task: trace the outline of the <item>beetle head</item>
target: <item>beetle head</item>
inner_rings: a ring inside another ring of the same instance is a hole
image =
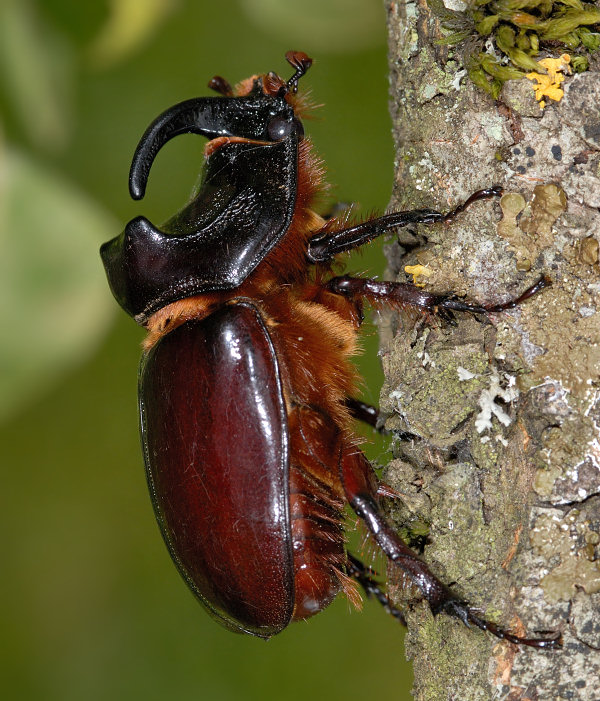
[[[286,58],[296,71],[287,82],[274,73],[249,78],[233,90],[227,81],[217,76],[208,85],[221,96],[197,98],[180,103],[163,112],[148,128],[139,143],[132,162],[129,184],[132,198],[143,198],[150,169],[159,150],[171,139],[179,134],[196,133],[211,139],[205,151],[207,158],[200,187],[191,201],[159,229],[143,216],[137,217],[128,223],[123,233],[102,246],[101,254],[113,294],[123,308],[142,324],[157,310],[174,301],[209,291],[233,289],[241,284],[287,233],[296,206],[299,143],[303,136],[303,128],[298,116],[302,111],[302,102],[296,95],[298,80],[313,62],[302,52],[288,52]]]
[[[179,134],[196,133],[211,139],[222,137],[268,144],[296,135],[301,138],[303,134],[302,124],[295,115],[293,103],[299,79],[310,67],[312,60],[302,52],[290,51],[285,56],[296,72],[286,82],[273,72],[262,76],[255,76],[241,83],[236,95],[227,81],[219,76],[213,77],[209,83],[210,88],[220,93],[222,97],[210,97],[196,98],[182,102],[168,109],[156,118],[143,135],[136,149],[130,171],[129,187],[132,199],[143,199],[151,166],[160,149],[171,139]]]

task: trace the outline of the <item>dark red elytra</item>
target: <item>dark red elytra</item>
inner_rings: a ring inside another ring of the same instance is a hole
[[[250,632],[272,635],[284,628],[291,620],[294,598],[289,508],[287,500],[289,451],[284,401],[275,352],[258,310],[249,303],[226,304],[206,318],[181,325],[166,336],[145,355],[140,375],[140,405],[142,409],[142,434],[147,455],[148,478],[155,509],[164,537],[184,579],[218,620]],[[252,568],[237,567],[240,561],[253,562]]]
[[[301,118],[309,108],[296,86],[313,61],[301,51],[285,54],[295,72],[287,82],[275,73],[252,76],[234,89],[218,75],[208,84],[219,96],[187,100],[163,112],[147,129],[133,157],[129,189],[136,199],[143,197],[155,154],[175,135],[194,132],[208,138],[202,184],[189,204],[159,229],[143,216],[130,221],[123,233],[100,249],[112,291],[123,308],[149,330],[140,371],[139,395],[145,464],[156,517],[173,560],[191,590],[218,621],[233,630],[267,638],[283,630],[291,621],[308,618],[324,609],[341,590],[356,603],[359,584],[397,618],[403,619],[366,568],[346,550],[343,523],[346,503],[362,519],[376,544],[419,588],[435,613],[444,612],[510,641],[538,648],[558,648],[560,637],[521,638],[485,620],[435,577],[427,565],[405,545],[382,515],[379,495],[394,496],[394,491],[381,485],[359,447],[353,424],[356,417],[375,426],[378,411],[354,398],[359,379],[353,363],[364,302],[401,308],[407,306],[444,316],[459,311],[483,314],[511,308],[550,283],[544,277],[515,300],[492,305],[470,305],[451,296],[430,294],[412,285],[333,275],[335,258],[384,233],[412,223],[448,222],[472,202],[499,194],[499,188],[478,191],[448,215],[430,209],[393,213],[348,227],[343,218],[326,220],[312,209],[324,188],[322,165],[304,134]]]

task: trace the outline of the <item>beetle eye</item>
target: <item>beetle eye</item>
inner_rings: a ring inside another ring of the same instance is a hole
[[[274,141],[279,141],[287,137],[292,132],[292,122],[278,116],[276,116],[270,120],[267,126],[267,132],[270,139]]]
[[[296,132],[301,139],[304,135],[304,130],[301,122],[296,118],[294,118],[290,121],[280,116],[276,116],[270,120],[267,126],[267,132],[270,139],[274,141],[279,141],[289,136],[292,131]]]

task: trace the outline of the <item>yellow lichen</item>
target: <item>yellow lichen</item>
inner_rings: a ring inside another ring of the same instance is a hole
[[[416,281],[420,277],[430,277],[433,272],[426,267],[420,264],[416,265],[412,265],[405,266],[404,270],[408,274],[413,276],[413,283],[418,287],[424,287],[426,283]]]
[[[544,99],[546,97],[555,101],[560,101],[564,95],[561,84],[564,80],[564,73],[572,73],[569,65],[571,58],[568,54],[564,54],[557,58],[546,58],[537,63],[548,72],[544,74],[535,72],[528,73],[526,77],[537,82],[537,86],[533,86],[536,95],[536,99],[539,103],[541,110],[545,107],[546,103]]]

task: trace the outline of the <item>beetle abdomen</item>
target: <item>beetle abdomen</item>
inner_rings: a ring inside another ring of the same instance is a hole
[[[328,606],[341,589],[341,576],[345,563],[344,534],[342,525],[344,501],[335,492],[333,481],[337,482],[337,477],[328,466],[337,463],[340,443],[340,432],[329,417],[313,408],[295,406],[289,412],[288,420],[290,433],[291,458],[290,481],[290,505],[292,537],[294,553],[295,595],[294,620],[308,618]]]
[[[178,569],[194,593],[220,622],[235,630],[268,637],[282,630],[291,620],[294,603],[294,580],[289,508],[289,453],[287,420],[277,359],[269,334],[256,307],[249,302],[240,300],[222,307],[202,321],[187,322],[162,338],[144,357],[140,372],[140,404],[143,442],[148,480],[156,516],[165,540]]]
[[[340,510],[322,498],[328,496],[322,486],[309,479],[301,468],[292,467],[290,475],[290,491],[291,523],[294,558],[295,603],[293,615],[293,620],[301,620],[316,614],[330,604],[341,589],[341,573],[345,564],[344,535]]]

